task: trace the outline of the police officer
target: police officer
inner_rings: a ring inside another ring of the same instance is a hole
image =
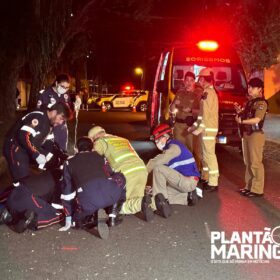
[[[267,102],[263,96],[263,90],[264,86],[263,81],[258,78],[252,78],[248,84],[248,90],[249,100],[246,104],[245,109],[241,111],[238,107],[236,108],[239,113],[236,118],[236,120],[243,130],[243,150],[244,162],[246,166],[245,177],[245,188],[240,189],[240,193],[250,198],[263,196],[264,190],[264,167],[262,162],[263,156],[263,150],[265,142],[265,136],[263,130],[263,126],[268,106]]]
[[[217,191],[218,189],[218,183],[219,171],[217,159],[215,151],[216,140],[216,136],[218,131],[218,98],[215,90],[213,85],[214,77],[212,69],[208,68],[203,68],[199,74],[199,84],[203,87],[204,91],[201,97],[200,108],[199,116],[197,120],[189,130],[195,135],[201,135],[203,166],[202,179],[203,179],[209,182],[205,185],[205,189],[210,192]]]
[[[47,163],[46,151],[42,147],[43,143],[45,142],[47,137],[53,128],[61,124],[71,117],[71,109],[64,103],[57,103],[56,105],[45,111],[34,111],[26,115],[15,123],[15,124],[7,134],[4,143],[4,149],[3,153],[8,163],[9,169],[13,180],[14,186],[19,186],[19,181],[28,176],[29,174],[30,163],[34,162],[42,166]]]
[[[151,207],[151,200],[150,196],[144,196],[148,173],[145,165],[127,139],[113,135],[107,134],[103,128],[99,126],[96,126],[89,130],[88,135],[94,142],[94,150],[101,155],[105,156],[113,170],[117,172],[122,172],[126,179],[126,200],[121,208],[121,214],[134,214],[141,211],[143,212],[145,220],[150,221],[153,217],[153,211]]]
[[[40,93],[37,103],[37,108],[41,110],[45,110],[52,107],[55,104],[59,102],[64,102],[68,104],[71,109],[70,94],[69,96],[68,92],[70,85],[70,79],[68,75],[64,74],[61,74],[57,76],[55,81],[52,86],[41,92]],[[67,150],[68,138],[68,131],[67,124],[65,121],[64,123],[55,127],[53,131],[54,136],[54,140],[64,152]]]
[[[61,197],[64,207],[66,215],[66,222],[64,227],[59,230],[62,231],[68,230],[71,226],[72,218],[76,225],[81,226],[84,222],[87,216],[93,215],[98,210],[98,230],[101,238],[107,238],[108,234],[108,228],[106,224],[106,217],[107,217],[102,208],[110,206],[125,198],[125,178],[121,173],[113,174],[109,178],[104,171],[105,162],[103,157],[93,150],[93,144],[90,138],[86,137],[81,137],[77,142],[78,153],[66,161],[64,165],[62,193]]]
[[[177,92],[175,97],[170,107],[170,110],[172,114],[176,115],[173,133],[174,133],[174,138],[178,140],[182,143],[194,154],[197,164],[200,169],[202,157],[201,150],[199,142],[199,137],[190,133],[187,129],[192,126],[194,122],[197,117],[199,109],[199,102],[202,91],[201,87],[197,86],[195,83],[195,76],[193,72],[187,71],[184,77],[184,88],[182,88]]]
[[[149,173],[153,170],[153,183],[152,190],[157,208],[162,216],[166,218],[171,214],[170,208],[168,206],[169,204],[178,204],[191,206],[195,204],[197,198],[195,190],[199,180],[200,175],[197,168],[193,155],[180,141],[173,139],[170,126],[166,124],[159,124],[153,131],[154,140],[158,149],[164,152],[149,160],[147,167]]]

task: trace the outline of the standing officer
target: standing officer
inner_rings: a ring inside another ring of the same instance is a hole
[[[200,107],[200,111],[197,122],[194,123],[192,128],[188,129],[195,135],[201,135],[203,166],[202,179],[208,179],[208,182],[205,188],[208,192],[218,191],[218,182],[219,172],[217,159],[215,151],[216,140],[216,136],[218,132],[218,98],[215,90],[213,84],[214,80],[213,71],[209,68],[203,68],[199,74],[199,84],[203,87],[204,91],[201,97]]]
[[[153,183],[152,190],[157,208],[162,216],[166,218],[171,214],[170,208],[168,206],[169,204],[178,204],[191,206],[195,204],[197,199],[196,192],[196,187],[198,183],[200,175],[197,168],[193,155],[180,141],[173,139],[170,126],[166,124],[160,124],[152,131],[157,148],[163,152],[148,162],[147,166],[148,172],[153,171]]]
[[[265,136],[263,130],[263,126],[268,106],[267,102],[263,96],[263,90],[264,86],[263,81],[258,78],[253,78],[248,82],[249,87],[248,88],[249,100],[246,104],[245,108],[242,112],[237,106],[236,110],[240,111],[236,118],[237,123],[242,126],[243,134],[243,150],[244,162],[246,166],[245,177],[245,188],[240,189],[240,193],[248,197],[259,197],[263,195],[264,189],[264,167],[262,162],[263,156],[263,150],[265,142]]]
[[[126,179],[126,200],[121,208],[121,214],[134,214],[141,211],[143,212],[145,220],[150,221],[153,217],[153,211],[151,208],[151,196],[144,196],[148,173],[145,165],[127,139],[113,135],[106,134],[105,130],[99,126],[95,126],[89,130],[88,135],[94,142],[94,149],[99,154],[106,157],[110,165],[115,172],[122,172]]]
[[[66,225],[59,231],[66,231],[71,227],[72,217],[76,225],[81,226],[85,220],[87,216],[93,215],[98,210],[98,230],[101,238],[107,238],[108,234],[108,229],[105,218],[106,218],[103,208],[111,206],[121,200],[125,200],[125,179],[121,172],[108,178],[104,170],[105,162],[103,157],[93,150],[93,144],[90,138],[86,137],[82,137],[77,142],[78,153],[66,161],[64,165],[64,170],[62,192],[61,198],[63,203],[66,215]]]
[[[3,153],[8,163],[9,169],[13,179],[14,186],[19,186],[19,181],[28,176],[29,174],[30,163],[35,162],[39,165],[43,165],[47,162],[46,153],[42,146],[53,127],[60,125],[71,117],[71,109],[64,103],[57,103],[49,109],[45,111],[34,111],[26,115],[15,123],[15,124],[7,134],[4,143],[4,149]]]
[[[192,152],[193,144],[193,135],[187,131],[187,128],[193,124],[194,120],[192,113],[193,106],[199,107],[199,101],[195,92],[195,76],[193,72],[187,71],[184,77],[184,88],[179,89],[170,107],[170,111],[172,114],[176,114],[174,129],[173,134],[174,132],[174,138],[180,141],[187,146],[187,147]]]
[[[55,81],[52,86],[41,92],[40,93],[37,103],[37,109],[43,110],[51,107],[58,102],[64,102],[68,104],[71,109],[71,105],[70,96],[68,92],[70,85],[70,79],[68,75],[65,74],[61,74],[57,76]],[[65,121],[64,123],[55,127],[53,131],[54,140],[64,152],[67,150],[68,138],[68,131],[67,124]]]

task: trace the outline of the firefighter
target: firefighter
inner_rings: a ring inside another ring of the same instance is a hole
[[[64,207],[66,215],[66,219],[65,226],[60,229],[60,231],[66,231],[71,227],[72,219],[78,227],[81,227],[87,217],[94,215],[94,213],[98,211],[97,222],[98,231],[102,239],[108,237],[108,228],[106,224],[106,215],[103,208],[113,205],[119,201],[125,199],[125,177],[120,173],[110,174],[109,178],[104,170],[105,162],[103,157],[93,150],[93,144],[90,138],[86,137],[81,137],[77,142],[78,153],[66,161],[64,165],[62,193],[61,197]]]
[[[51,107],[58,102],[64,102],[68,104],[71,109],[71,103],[70,96],[68,93],[70,85],[70,79],[68,75],[64,74],[59,74],[56,78],[52,86],[41,92],[40,93],[37,103],[37,108],[41,110],[45,110]],[[55,127],[53,131],[54,140],[59,146],[63,151],[67,151],[68,137],[68,131],[67,124],[65,121],[64,123]]]
[[[9,196],[6,204],[6,208],[2,211],[2,221],[8,225],[17,232],[20,233],[24,232],[27,228],[34,230],[41,229],[46,227],[63,221],[64,217],[62,212],[52,207],[51,203],[55,192],[55,188],[57,185],[56,179],[50,171],[45,171],[39,174],[35,174],[27,178],[23,179],[20,186],[13,189]]]
[[[51,108],[45,111],[34,111],[26,115],[15,123],[15,124],[7,134],[4,143],[4,149],[3,153],[8,163],[9,168],[13,181],[14,186],[19,186],[19,182],[30,174],[29,170],[31,162],[37,163],[39,167],[45,165],[47,161],[46,155],[47,151],[42,148],[43,144],[53,128],[61,124],[71,117],[71,109],[64,103],[57,103]]]
[[[153,170],[153,180],[152,191],[155,201],[156,206],[162,216],[166,218],[171,215],[171,210],[168,204],[177,204],[193,206],[197,200],[196,191],[196,187],[198,183],[200,175],[197,168],[193,155],[181,142],[172,138],[172,131],[169,125],[165,124],[159,124],[153,131],[153,135],[155,143],[158,149],[163,152],[154,158],[149,160],[147,167],[149,173]]]
[[[236,116],[236,120],[239,125],[241,125],[243,133],[243,141],[242,139],[244,162],[246,167],[245,176],[245,188],[240,189],[240,193],[245,196],[250,198],[263,196],[264,190],[264,167],[262,162],[263,156],[263,150],[265,142],[265,137],[263,127],[268,106],[267,102],[264,98],[263,93],[264,86],[263,81],[258,78],[252,78],[248,84],[248,91],[249,99],[245,106],[244,110],[242,110],[237,106],[238,115]]]
[[[201,148],[199,142],[199,137],[190,133],[187,129],[192,126],[194,122],[197,117],[199,109],[199,102],[201,95],[202,91],[201,87],[195,84],[195,76],[193,72],[187,71],[184,77],[184,88],[180,89],[176,94],[175,98],[172,103],[170,107],[171,114],[176,115],[175,119],[175,123],[173,132],[174,134],[174,138],[178,140],[182,143],[193,153],[196,160],[197,166],[200,168],[202,164],[201,161],[202,161]]]
[[[134,214],[141,211],[144,215],[144,219],[149,222],[153,217],[153,211],[151,207],[151,197],[147,195],[144,195],[148,173],[145,165],[127,139],[113,135],[107,134],[103,128],[99,126],[95,126],[89,130],[88,135],[94,142],[94,150],[101,155],[105,156],[113,170],[117,172],[122,172],[126,179],[126,200],[121,207],[120,214]]]
[[[200,135],[201,139],[203,164],[202,177],[207,183],[203,185],[208,192],[218,191],[218,183],[219,171],[217,159],[215,151],[216,140],[216,136],[218,132],[218,97],[213,85],[214,81],[214,77],[212,69],[208,68],[203,68],[199,74],[199,82],[202,87],[204,91],[201,97],[200,106],[200,111],[198,117],[197,122],[194,123],[192,127],[187,130],[191,131],[195,135]]]

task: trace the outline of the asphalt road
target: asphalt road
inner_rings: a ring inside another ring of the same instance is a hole
[[[237,150],[229,147],[219,147],[217,151],[220,170],[220,189],[218,193],[205,194],[204,198],[194,207],[174,205],[172,215],[169,219],[164,219],[156,215],[152,223],[147,223],[138,216],[126,216],[123,223],[119,226],[111,229],[109,239],[105,241],[98,238],[96,232],[87,232],[73,229],[68,232],[58,232],[58,225],[39,231],[34,232],[28,231],[23,234],[16,234],[5,226],[0,226],[0,279],[27,279],[31,280],[44,279],[108,279],[151,280],[220,279],[279,279],[280,271],[279,260],[271,260],[267,263],[235,263],[211,263],[211,242],[210,237],[212,231],[224,231],[228,239],[234,231],[242,232],[263,231],[265,227],[274,228],[280,225],[280,193],[278,189],[280,179],[279,170],[279,162],[269,159],[265,159],[266,180],[266,194],[265,198],[251,199],[240,196],[235,190],[243,186],[244,168],[242,158]],[[93,123],[103,126],[108,132],[129,138],[141,156],[146,160],[157,152],[153,144],[148,141],[149,133],[143,113],[114,112],[100,113],[82,111],[79,117],[78,136],[84,135]],[[74,123],[72,121],[70,137],[72,143],[74,138]]]

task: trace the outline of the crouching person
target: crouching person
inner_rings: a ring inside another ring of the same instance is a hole
[[[169,125],[165,124],[160,124],[154,129],[153,134],[154,140],[157,148],[163,152],[154,158],[149,160],[147,167],[149,173],[153,170],[153,180],[152,193],[155,199],[156,207],[160,215],[166,218],[171,215],[171,209],[169,204],[177,204],[193,206],[196,203],[197,199],[196,189],[200,174],[199,173],[193,156],[189,150],[179,141],[172,138],[172,131]]]
[[[64,165],[64,176],[62,187],[62,193],[61,197],[64,207],[66,215],[65,226],[60,229],[60,231],[65,231],[71,228],[72,220],[77,228],[82,227],[83,224],[98,211],[97,216],[97,229],[101,238],[107,238],[109,233],[108,227],[106,223],[107,216],[103,208],[109,207],[117,203],[121,200],[125,199],[125,177],[120,172],[117,176],[107,177],[105,170],[105,163],[104,158],[93,151],[93,144],[90,138],[86,137],[82,137],[77,142],[78,153],[66,161]]]
[[[48,171],[45,171],[40,174],[34,175],[22,180],[20,186],[12,190],[7,200],[6,207],[1,210],[0,217],[0,223],[4,223],[11,227],[10,228],[19,233],[24,232],[27,228],[33,230],[41,229],[60,222],[64,220],[64,214],[60,211],[52,207],[50,203],[51,203],[55,191],[56,183],[52,173]]]

